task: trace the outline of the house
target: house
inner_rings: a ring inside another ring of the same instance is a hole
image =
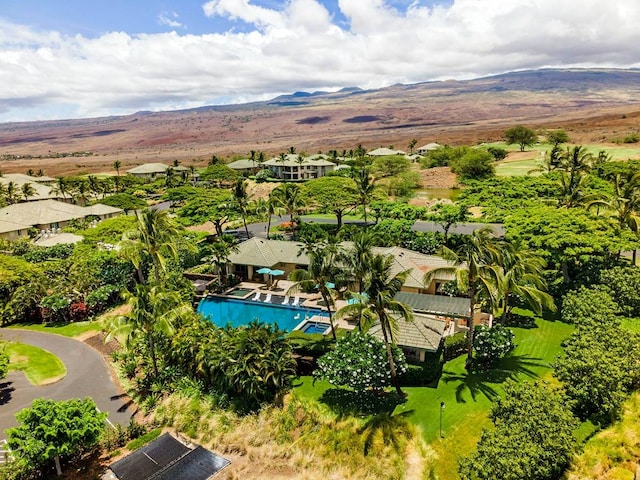
[[[111,464],[107,473],[103,476],[103,480],[174,480],[178,479],[201,480],[207,480],[229,465],[230,461],[200,446],[191,447],[181,442],[167,432],[150,443],[125,457]]]
[[[441,295],[440,286],[445,283],[454,279],[453,274],[442,272],[436,275],[429,285],[425,286],[423,282],[424,274],[429,270],[452,265],[440,256],[427,255],[397,246],[391,247],[373,247],[373,254],[391,255],[393,259],[391,276],[404,271],[409,271],[404,284],[394,298],[410,306],[415,313],[416,320],[412,323],[401,321],[400,333],[395,342],[405,350],[407,357],[423,362],[426,352],[432,352],[437,350],[444,335],[467,329],[470,312],[470,301],[466,298]],[[293,270],[308,268],[309,258],[305,252],[301,243],[281,240],[271,240],[255,237],[238,244],[238,250],[229,256],[228,271],[243,279],[261,281],[263,277],[256,272],[263,267],[283,271],[282,278],[287,277]],[[474,320],[476,324],[482,323],[491,326],[492,315],[475,311]],[[377,330],[374,326],[370,332],[375,335]],[[349,242],[344,242],[343,246],[349,247]]]
[[[243,174],[247,174],[253,172],[261,166],[256,161],[249,159],[241,159],[230,163],[226,165],[232,169],[239,173]]]
[[[166,175],[167,169],[172,168],[176,173],[180,173],[190,170],[186,167],[182,166],[173,166],[160,163],[146,163],[127,170],[127,173],[139,178],[154,179]]]
[[[430,143],[425,145],[424,145],[416,149],[417,153],[421,155],[425,155],[429,153],[431,151],[436,150],[443,147],[437,143]]]
[[[99,220],[113,217],[124,213],[121,209],[101,204],[97,204],[87,207],[80,206],[49,199],[15,204],[0,209],[0,238],[14,240],[28,235],[28,229],[35,228],[41,232],[53,232],[67,225],[73,220],[82,220],[90,217],[94,217]]]
[[[324,155],[316,155],[308,157],[303,157],[296,155],[290,154],[285,156],[284,160],[278,157],[269,160],[264,162],[263,166],[270,169],[279,179],[286,180],[305,180],[323,177],[329,172],[336,168],[336,164],[327,160]]]
[[[229,272],[241,278],[248,280],[258,280],[263,277],[255,272],[259,269],[265,267],[275,270],[282,270],[285,276],[289,275],[293,270],[306,268],[309,264],[309,257],[303,250],[303,244],[282,240],[269,240],[259,237],[254,237],[238,245],[238,250],[229,256]],[[438,291],[441,284],[453,279],[452,275],[442,274],[437,276],[430,285],[425,287],[422,280],[425,273],[431,269],[449,265],[447,261],[440,257],[432,255],[427,255],[400,247],[373,247],[374,254],[392,255],[394,259],[392,270],[393,275],[406,270],[410,271],[402,290],[413,293],[422,293],[435,295]],[[349,246],[348,241],[342,245]]]
[[[367,155],[372,156],[386,156],[401,155],[405,155],[406,153],[404,151],[400,150],[396,150],[388,148],[381,147],[367,152]]]
[[[71,197],[65,197],[49,184],[56,179],[49,177],[35,177],[17,173],[13,174],[5,174],[0,177],[0,183],[7,187],[11,182],[17,190],[17,196],[19,201],[34,201],[50,199],[65,201],[71,201]],[[25,199],[22,193],[22,189],[25,184],[29,184],[34,193]]]

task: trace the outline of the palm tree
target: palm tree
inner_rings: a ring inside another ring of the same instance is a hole
[[[89,190],[94,197],[97,198],[98,194],[101,190],[100,182],[99,181],[95,176],[90,175],[86,178],[88,178],[88,184]]]
[[[375,179],[369,175],[369,170],[365,167],[357,169],[351,169],[352,177],[355,181],[360,205],[362,205],[365,224],[365,227],[367,224],[367,206],[375,189],[375,184],[374,186]]]
[[[288,153],[291,155],[295,155],[296,150],[295,147],[291,146],[290,146],[288,150]]]
[[[467,359],[465,368],[471,371],[473,358],[474,316],[479,293],[483,292],[494,304],[497,296],[499,272],[498,267],[500,256],[499,248],[495,239],[493,230],[489,227],[482,227],[465,238],[464,242],[454,251],[446,247],[441,248],[440,255],[454,265],[436,268],[428,271],[424,276],[424,282],[427,287],[438,273],[447,273],[455,275],[459,290],[466,291],[469,299],[469,317],[467,337]]]
[[[6,200],[9,204],[13,204],[17,202],[19,198],[20,193],[18,185],[13,181],[9,181],[6,185],[5,192],[5,196]]]
[[[640,171],[634,174],[626,177],[619,174],[614,178],[614,193],[608,198],[598,199],[589,203],[588,208],[595,206],[599,207],[604,206],[609,217],[616,221],[621,229],[627,228],[631,231],[637,234],[640,230]],[[634,248],[633,255],[633,263],[635,266],[636,260],[636,251]]]
[[[298,184],[290,183],[286,183],[275,188],[271,193],[270,198],[276,206],[283,208],[286,213],[290,216],[290,221],[293,227],[294,225],[294,220],[304,205],[300,188]],[[296,228],[294,227],[294,239],[295,237]]]
[[[251,161],[253,165],[253,169],[255,170],[256,164],[256,156],[257,152],[254,150],[250,150],[249,156],[249,160]]]
[[[158,377],[157,355],[155,338],[159,335],[164,335],[168,336],[174,333],[174,322],[183,316],[191,315],[193,311],[190,305],[182,300],[178,292],[165,290],[158,285],[137,284],[134,292],[125,292],[124,296],[131,309],[129,313],[115,318],[108,327],[109,332],[104,341],[109,341],[113,338],[120,338],[124,337],[127,348],[131,348],[135,340],[141,336],[145,338],[151,359],[155,377]]]
[[[258,154],[257,158],[256,162],[257,161],[259,168],[262,168],[263,165],[266,160],[266,158],[264,152],[260,151]]]
[[[37,193],[35,189],[32,185],[31,183],[27,182],[22,185],[21,190],[22,195],[26,201]]]
[[[118,176],[120,175],[119,171],[122,165],[122,162],[119,160],[115,160],[112,165],[113,167],[116,171]]]
[[[229,256],[233,253],[237,253],[239,251],[239,247],[232,236],[223,234],[222,236],[218,237],[216,241],[212,243],[208,246],[209,255],[202,260],[211,262],[215,267],[218,273],[221,285],[226,285],[227,281],[226,268]]]
[[[292,271],[288,279],[297,282],[288,289],[287,294],[302,291],[306,291],[317,288],[325,304],[328,311],[332,334],[335,342],[337,338],[333,320],[332,309],[334,302],[335,289],[341,282],[342,269],[336,263],[338,252],[337,242],[324,242],[316,245],[309,253],[309,264],[308,269],[299,269]]]
[[[411,154],[413,154],[413,151],[417,143],[417,139],[413,138],[409,143],[408,146]]]
[[[266,231],[267,239],[271,238],[270,237],[270,232],[272,216],[275,215],[280,215],[282,212],[282,208],[278,206],[274,200],[271,197],[266,200],[264,199],[259,199],[254,202],[253,206],[257,215],[261,217],[266,216],[267,220],[267,227]]]
[[[56,182],[52,189],[53,192],[58,193],[64,198],[62,199],[66,199],[66,196],[69,191],[69,188],[67,180],[63,177],[59,177]]]
[[[176,244],[180,238],[179,228],[168,216],[166,211],[146,209],[141,212],[136,212],[136,230],[126,234],[122,244],[124,253],[132,262],[138,271],[139,281],[144,284],[145,280],[142,270],[142,265],[146,254],[150,257],[153,265],[156,284],[160,284],[161,274],[166,273],[166,260],[167,255],[174,259],[178,258]]]
[[[379,322],[384,339],[392,382],[399,396],[406,397],[405,393],[401,389],[392,352],[391,345],[395,344],[398,328],[398,318],[407,321],[413,321],[413,312],[410,307],[394,299],[402,287],[410,270],[406,270],[393,275],[393,256],[377,254],[371,257],[368,270],[364,282],[364,291],[362,295],[355,296],[356,302],[340,309],[336,314],[336,318],[358,315],[361,321],[361,330],[366,331],[375,321]]]
[[[246,186],[244,179],[240,178],[235,182],[232,192],[233,196],[233,200],[241,215],[243,222],[247,238],[249,237],[249,233],[246,220],[248,206],[249,204],[249,197],[247,193]]]
[[[512,309],[511,298],[518,297],[537,314],[541,316],[543,307],[554,312],[556,308],[553,297],[544,291],[547,287],[543,275],[543,270],[546,264],[545,260],[534,252],[525,248],[519,240],[515,243],[502,242],[501,247],[500,267],[498,281],[498,291],[501,297],[499,304],[502,310],[501,324],[505,325],[510,318]]]
[[[560,196],[561,204],[569,208],[577,206],[586,201],[584,194],[584,190],[587,179],[587,175],[592,168],[594,160],[593,155],[580,145],[566,150],[559,158],[559,163],[556,169],[561,171],[560,184],[561,191]]]
[[[362,231],[353,236],[353,243],[351,247],[341,252],[339,256],[339,261],[349,273],[356,286],[356,292],[362,293],[364,284],[364,280],[369,270],[370,263],[373,256],[372,249],[374,245],[373,236],[366,231]]]

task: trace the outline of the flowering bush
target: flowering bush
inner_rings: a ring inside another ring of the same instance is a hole
[[[482,326],[476,327],[473,345],[475,357],[479,364],[488,366],[500,359],[513,350],[515,346],[514,341],[514,335],[512,331],[498,324],[490,328]]]
[[[391,385],[391,379],[385,345],[377,339],[369,335],[355,332],[338,340],[334,349],[318,359],[318,368],[315,372],[316,378],[324,378],[332,384],[350,387],[356,391],[364,391],[368,389],[378,389]],[[392,352],[398,376],[407,371],[408,366],[402,350],[396,346],[392,346]]]
[[[87,314],[87,307],[85,303],[80,301],[69,304],[69,317],[72,322],[77,322],[86,320]]]

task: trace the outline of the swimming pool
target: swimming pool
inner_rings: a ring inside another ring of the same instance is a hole
[[[327,316],[326,312],[312,311],[303,308],[226,298],[208,297],[200,301],[197,311],[217,325],[222,327],[228,324],[234,327],[245,326],[256,318],[262,323],[277,324],[280,329],[290,332],[299,324],[307,318],[318,315]]]
[[[323,335],[329,333],[330,324],[308,320],[303,324],[299,326],[298,330],[308,334],[316,334],[318,333]]]
[[[255,289],[238,287],[239,288],[234,288],[233,290],[226,292],[226,296],[227,295],[238,297],[245,297],[255,290]]]

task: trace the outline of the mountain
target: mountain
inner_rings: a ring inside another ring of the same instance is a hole
[[[163,112],[139,112],[129,116],[0,124],[0,168],[7,172],[32,168],[45,168],[46,174],[66,173],[72,170],[107,171],[115,159],[121,160],[124,167],[146,161],[192,161],[200,165],[212,155],[245,155],[251,150],[263,151],[268,155],[275,155],[291,146],[308,153],[333,149],[353,149],[360,143],[368,149],[391,145],[403,149],[413,137],[420,143],[467,144],[500,139],[505,129],[518,123],[540,129],[565,128],[573,139],[585,143],[604,142],[636,130],[640,113],[640,70],[590,69],[543,69],[508,73],[465,81],[447,80],[406,85],[400,84],[373,90],[350,87],[334,92],[298,92],[266,101],[239,105],[209,106],[186,110]],[[13,159],[19,156],[46,156],[63,152],[91,152],[91,156],[49,160]]]

